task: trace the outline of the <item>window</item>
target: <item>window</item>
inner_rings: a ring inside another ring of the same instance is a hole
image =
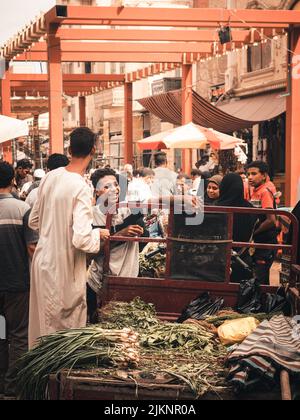
[[[117,66],[116,63],[111,63],[111,74],[116,74],[117,70]]]
[[[247,72],[253,72],[271,67],[272,61],[272,41],[268,39],[267,43],[261,43],[252,46],[248,48],[247,57]]]
[[[126,68],[125,63],[121,63],[120,66],[120,74],[125,74],[126,70]]]
[[[90,62],[85,62],[85,74],[91,74],[92,72],[92,63]]]

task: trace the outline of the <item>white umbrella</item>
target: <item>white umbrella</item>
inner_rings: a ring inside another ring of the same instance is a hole
[[[28,124],[24,121],[12,118],[6,116],[0,115],[0,144],[13,139],[23,136],[27,136],[29,133],[29,129]]]
[[[191,123],[155,135],[144,139],[138,142],[139,147],[143,150],[152,149],[205,149],[208,144],[214,149],[225,150],[233,149],[238,145],[244,144],[242,140],[220,132]]]

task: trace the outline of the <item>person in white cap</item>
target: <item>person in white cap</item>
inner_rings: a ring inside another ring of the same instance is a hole
[[[65,167],[70,163],[68,157],[62,154],[58,154],[57,153],[50,155],[47,162],[47,172],[48,172],[52,171],[61,167]],[[31,187],[28,195],[26,201],[30,206],[32,208],[37,198],[40,181],[39,181],[36,186],[32,185],[32,187]],[[38,174],[42,175],[42,172]],[[44,176],[43,174],[42,179]]]
[[[34,172],[34,180],[28,188],[26,192],[25,193],[27,198],[25,200],[28,205],[32,208],[36,199],[37,195],[37,191],[39,186],[42,179],[46,174],[44,170],[42,169],[36,169]],[[26,183],[24,186],[25,187]]]

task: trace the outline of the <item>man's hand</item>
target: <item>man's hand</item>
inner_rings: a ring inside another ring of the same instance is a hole
[[[266,219],[263,223],[262,222],[256,231],[255,230],[254,236],[270,230],[276,227],[276,216],[271,214],[272,215],[268,215]]]
[[[138,225],[132,225],[120,231],[115,235],[117,236],[136,237],[142,236],[144,232],[144,229]]]
[[[35,243],[33,244],[28,244],[27,247],[28,254],[30,259],[32,260],[36,247],[37,244]]]
[[[100,229],[100,240],[102,241],[106,241],[110,236],[110,231],[106,229]]]

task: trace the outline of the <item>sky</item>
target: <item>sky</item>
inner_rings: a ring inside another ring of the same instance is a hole
[[[11,37],[16,34],[32,20],[39,14],[48,10],[55,5],[56,1],[54,0],[6,0],[8,1],[1,0],[0,3],[0,47]]]

